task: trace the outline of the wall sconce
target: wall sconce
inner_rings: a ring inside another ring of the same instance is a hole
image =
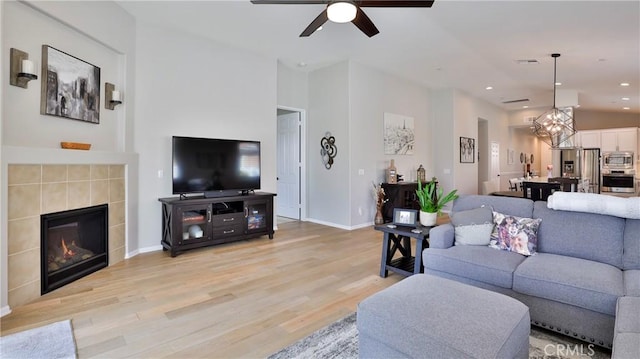
[[[110,110],[114,110],[116,106],[122,103],[122,95],[120,91],[116,91],[114,84],[109,83],[105,83],[105,108]]]
[[[28,82],[38,78],[35,72],[35,67],[33,61],[28,60],[29,54],[14,48],[10,48],[10,85],[16,86],[24,88],[28,88]]]

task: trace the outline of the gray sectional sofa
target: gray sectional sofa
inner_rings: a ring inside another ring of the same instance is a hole
[[[430,231],[430,247],[422,252],[425,273],[436,275],[494,291],[516,298],[529,307],[532,324],[608,348],[615,347],[620,340],[619,348],[614,348],[614,358],[617,351],[621,358],[631,354],[640,355],[640,330],[640,307],[634,307],[640,300],[630,300],[617,307],[618,299],[624,297],[640,297],[640,220],[590,213],[547,209],[547,202],[518,198],[472,195],[459,197],[453,204],[452,213],[488,206],[494,211],[518,217],[541,218],[538,231],[537,254],[526,256],[513,252],[495,249],[485,245],[454,245],[455,233],[453,224],[439,225]],[[616,310],[624,310],[629,323],[622,326],[616,320]]]

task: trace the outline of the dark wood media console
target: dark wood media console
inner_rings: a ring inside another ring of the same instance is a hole
[[[267,235],[272,239],[274,234],[273,225],[273,199],[276,194],[270,193],[257,192],[254,194],[207,198],[200,196],[182,198],[178,197],[162,198],[158,199],[162,204],[162,237],[161,244],[164,251],[170,251],[171,256],[175,257],[178,253],[191,249],[247,239]]]

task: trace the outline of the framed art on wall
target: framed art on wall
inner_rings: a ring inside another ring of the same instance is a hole
[[[100,94],[100,68],[73,56],[47,45],[42,45],[42,69],[41,114],[61,117],[99,124]]]
[[[460,137],[460,163],[475,163],[475,139],[466,137]]]
[[[508,149],[507,152],[507,164],[509,165],[513,165],[515,161],[515,150],[513,149]]]
[[[415,137],[414,124],[414,118],[390,113],[384,113],[384,154],[399,155],[413,155]]]

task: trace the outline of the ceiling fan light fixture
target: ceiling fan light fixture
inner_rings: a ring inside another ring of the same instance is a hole
[[[335,1],[337,2],[330,3],[327,8],[327,13],[328,19],[334,22],[339,23],[343,23],[350,22],[355,19],[356,15],[357,9],[354,3],[350,1]]]

